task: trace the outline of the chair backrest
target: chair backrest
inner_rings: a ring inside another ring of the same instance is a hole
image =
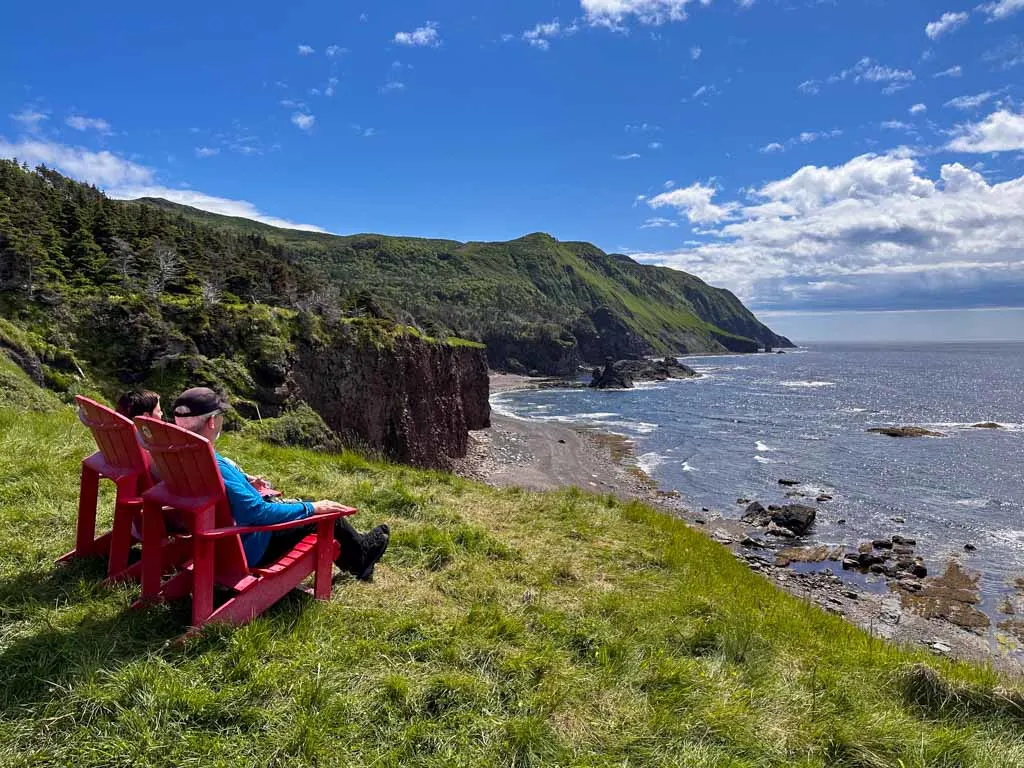
[[[213,523],[218,529],[235,525],[228,502],[224,484],[217,463],[212,443],[206,439],[175,425],[145,416],[136,417],[135,422],[144,445],[150,453],[161,482],[152,492],[166,491],[158,494],[162,503],[183,510],[193,510],[198,506],[215,506]],[[219,583],[230,585],[249,575],[240,536],[217,541],[215,548],[217,554],[215,578]]]
[[[112,468],[148,475],[149,469],[149,458],[139,445],[135,426],[132,421],[103,405],[83,396],[76,396],[75,400],[79,408],[83,423],[90,429],[104,462]]]
[[[175,425],[145,416],[140,416],[135,420],[140,436],[165,487],[171,494],[185,500],[225,496],[225,489],[216,461],[212,444],[204,438]]]

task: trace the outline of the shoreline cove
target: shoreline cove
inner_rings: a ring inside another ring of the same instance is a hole
[[[838,616],[880,638],[900,644],[930,648],[936,655],[988,664],[1004,672],[1024,677],[1024,635],[1013,613],[992,618],[992,629],[981,635],[944,617],[955,614],[960,604],[945,612],[933,607],[943,601],[943,587],[951,570],[958,573],[963,564],[955,556],[944,562],[929,559],[925,594],[935,598],[912,600],[892,582],[841,569],[837,558],[808,563],[777,558],[778,552],[801,548],[801,539],[768,547],[755,538],[758,528],[696,504],[675,488],[664,488],[644,470],[654,470],[667,459],[654,452],[637,453],[636,442],[628,436],[567,420],[536,419],[512,414],[509,409],[493,407],[494,400],[503,395],[544,389],[577,388],[572,380],[542,379],[491,373],[492,427],[471,433],[469,454],[456,469],[457,473],[499,488],[520,487],[528,491],[547,491],[575,486],[582,490],[645,503],[682,521],[730,550],[737,559],[785,591]],[[761,465],[774,463],[763,454],[776,448],[759,440],[753,455]],[[857,540],[820,543],[819,547],[857,549]],[[686,460],[680,462],[683,473],[699,471]],[[621,415],[597,411],[586,416],[607,418]],[[1014,599],[1011,589],[1005,598],[1005,607]],[[1024,611],[1024,593],[1016,600]]]

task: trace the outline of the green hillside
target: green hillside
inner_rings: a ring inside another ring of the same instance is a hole
[[[99,561],[57,568],[52,561],[73,543],[79,460],[92,450],[91,439],[70,408],[46,415],[0,406],[0,766],[339,766],[674,766],[748,768],[1011,768],[1024,765],[1024,697],[990,671],[888,644],[782,591],[705,536],[645,506],[570,490],[542,495],[489,488],[448,475],[370,462],[350,453],[328,456],[225,435],[221,451],[291,493],[341,499],[359,507],[358,526],[389,522],[393,541],[372,585],[342,579],[325,605],[294,595],[244,629],[209,631],[184,646],[169,644],[186,627],[188,604],[130,611],[136,587],[103,588]]]
[[[569,362],[601,362],[606,357],[703,351],[756,351],[757,346],[786,346],[790,344],[759,322],[734,295],[677,270],[642,265],[623,255],[609,255],[589,243],[560,242],[542,232],[501,243],[470,243],[370,235],[338,236],[278,229],[244,219],[216,215],[161,200],[143,199],[137,201],[222,231],[250,233],[282,245],[290,260],[321,270],[344,295],[368,293],[433,330],[481,340],[490,346],[492,364],[502,368],[518,360],[554,373],[561,355]]]

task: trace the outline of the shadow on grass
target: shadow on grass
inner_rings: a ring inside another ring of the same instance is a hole
[[[135,610],[127,608],[119,590],[133,590],[132,586],[113,588],[102,585],[104,567],[101,560],[82,560],[47,571],[30,571],[0,582],[0,719],[37,717],[42,706],[65,695],[82,683],[104,680],[128,664],[158,653],[168,659],[196,656],[214,648],[223,647],[225,633],[233,629],[214,627],[182,643],[175,642],[188,630],[192,607],[189,599]],[[295,622],[313,598],[294,591],[266,614],[286,625]]]

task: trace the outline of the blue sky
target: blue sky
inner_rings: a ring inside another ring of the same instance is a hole
[[[691,272],[736,292],[756,310],[775,313],[1024,306],[1024,0],[916,2],[891,0],[526,0],[517,3],[419,2],[178,3],[170,7],[118,2],[53,9],[25,2],[6,10],[0,45],[0,155],[46,163],[122,198],[150,193],[221,212],[342,233],[367,232],[500,241],[538,230]]]

